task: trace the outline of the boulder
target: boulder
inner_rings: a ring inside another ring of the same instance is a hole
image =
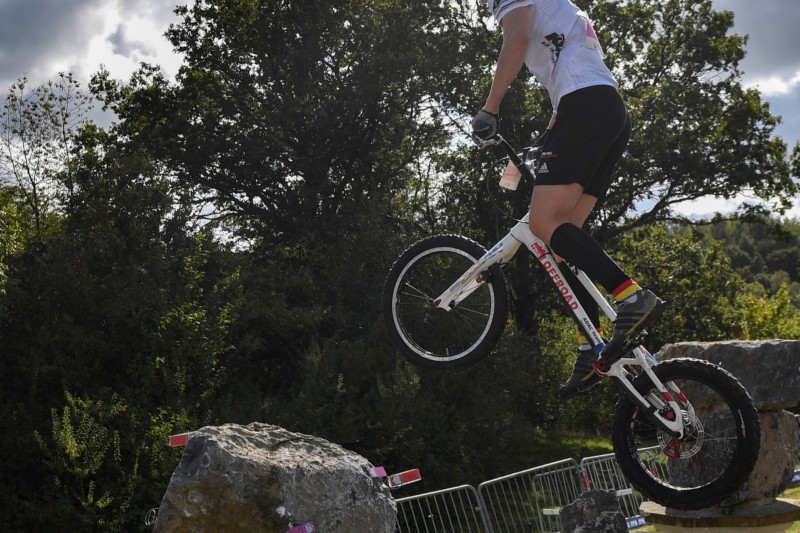
[[[721,507],[729,507],[741,503],[763,503],[774,499],[790,486],[799,455],[800,445],[800,431],[795,415],[786,411],[769,411],[758,413],[761,427],[761,445],[758,458],[753,472],[738,490],[721,503]]]
[[[625,517],[621,511],[614,491],[591,490],[581,494],[574,502],[563,507],[560,512],[561,528],[563,533],[627,533],[628,529]]]
[[[800,406],[800,340],[765,340],[754,341],[686,342],[667,345],[660,350],[657,359],[664,360],[686,357],[708,360],[731,372],[749,392],[758,411],[761,430],[761,442],[758,459],[754,470],[742,487],[722,502],[720,506],[729,508],[742,503],[757,504],[771,501],[790,485],[796,463],[800,454],[800,429],[796,415],[784,410]]]
[[[795,408],[800,404],[800,340],[767,340],[761,341],[683,342],[664,346],[659,352],[659,359],[664,360],[682,357],[690,357],[710,361],[722,367],[737,377],[750,394],[759,411],[770,411]]]
[[[394,533],[397,506],[386,485],[368,474],[369,462],[364,458],[337,445],[313,436],[290,432],[277,426],[254,423],[247,426],[229,424],[217,427],[205,427],[192,434],[162,500],[153,532],[182,533],[257,531],[261,533],[285,533],[290,529],[313,521],[317,531],[329,533]]]

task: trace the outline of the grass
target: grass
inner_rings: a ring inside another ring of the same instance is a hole
[[[786,498],[800,499],[800,486],[795,486],[788,489],[783,493],[779,496]],[[787,533],[800,533],[800,522],[794,522],[792,526],[787,530]]]

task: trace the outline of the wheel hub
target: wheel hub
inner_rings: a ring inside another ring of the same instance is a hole
[[[684,433],[683,438],[679,438],[673,434],[663,429],[659,429],[657,437],[663,453],[673,459],[686,459],[694,456],[699,453],[703,446],[705,436],[705,432],[702,423],[698,417],[686,411],[681,411],[684,424]]]

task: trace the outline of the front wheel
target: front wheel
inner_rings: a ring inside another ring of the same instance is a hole
[[[647,497],[665,506],[681,509],[699,509],[715,505],[738,488],[753,470],[760,446],[760,427],[757,412],[748,393],[734,376],[710,362],[692,359],[675,359],[658,364],[651,369],[670,391],[669,383],[676,385],[681,394],[672,390],[675,401],[679,404],[684,421],[684,436],[680,439],[658,425],[632,401],[624,396],[618,401],[612,426],[612,439],[617,461],[630,482]],[[662,396],[643,372],[633,383],[637,391],[657,405]]]
[[[509,309],[507,288],[501,272],[496,266],[481,274],[483,282],[463,300],[448,310],[434,306],[434,300],[446,290],[484,255],[485,249],[477,243],[465,237],[454,235],[440,235],[423,239],[410,247],[396,260],[386,279],[383,296],[383,311],[390,336],[403,355],[416,364],[434,368],[456,368],[471,364],[489,353],[504,329]]]

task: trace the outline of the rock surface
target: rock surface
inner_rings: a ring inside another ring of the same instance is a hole
[[[800,431],[795,415],[786,411],[759,412],[762,437],[759,455],[754,470],[742,487],[721,503],[722,508],[745,502],[759,502],[764,503],[772,500],[790,486],[800,448]]]
[[[592,490],[583,493],[572,503],[563,507],[560,512],[562,533],[627,533],[628,530],[626,520],[621,511],[615,495],[613,491]]]
[[[706,360],[719,365],[737,377],[750,394],[758,411],[771,411],[794,408],[800,405],[800,340],[767,340],[763,341],[683,342],[664,346],[659,352],[659,359],[664,360],[682,357],[690,357]]]
[[[397,504],[381,480],[371,478],[366,470],[371,466],[366,459],[337,445],[316,437],[291,432],[273,425],[254,423],[247,426],[229,424],[217,427],[206,427],[195,432],[186,447],[180,463],[174,472],[160,506],[154,532],[187,533],[235,532],[286,533],[290,528],[313,520],[317,531],[328,533],[394,533]]]

